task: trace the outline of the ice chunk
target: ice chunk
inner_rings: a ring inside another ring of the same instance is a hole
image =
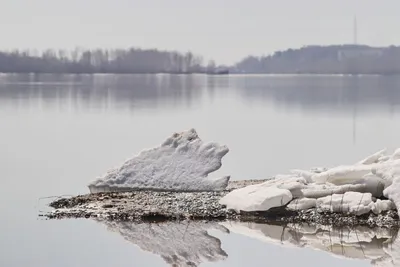
[[[389,165],[395,160],[400,158],[400,150],[396,150],[396,151],[391,157],[385,156],[386,148],[373,154],[367,157],[356,164],[352,165],[344,165],[325,170],[321,168],[318,169],[318,171],[312,171],[294,170],[291,172],[303,176],[307,181],[322,184],[327,183],[331,183],[337,185],[350,184],[354,183],[375,170],[383,167],[385,162],[389,161]]]
[[[239,211],[266,211],[274,207],[284,206],[295,197],[302,195],[301,189],[305,188],[307,183],[305,179],[296,175],[279,175],[274,178],[260,184],[248,186],[243,188],[232,191],[220,200],[220,204],[225,205],[230,209],[233,209]]]
[[[204,143],[199,137],[195,130],[192,129],[181,133],[175,133],[164,142],[161,146],[143,151],[138,155],[128,160],[119,167],[111,170],[95,181],[89,184],[89,187],[92,192],[101,191],[120,191],[141,189],[156,190],[181,191],[219,191],[225,189],[229,180],[229,176],[216,179],[207,178],[208,174],[220,168],[222,164],[221,160],[229,151],[226,146],[222,146],[216,143]]]
[[[391,200],[385,200],[377,199],[377,200],[372,208],[372,210],[375,214],[379,214],[384,211],[392,210],[396,208],[394,204]]]
[[[386,186],[387,186],[388,182],[377,176],[371,173],[366,175],[361,179],[352,183],[357,184],[364,184],[365,186],[364,191],[360,191],[363,192],[368,192],[372,194],[372,196],[376,197],[380,197],[383,195],[383,191]]]
[[[384,196],[393,201],[398,211],[400,207],[400,176],[396,178],[395,178],[392,184],[383,191]]]
[[[307,183],[306,179],[302,177],[290,175],[277,175],[274,179],[270,179],[263,184],[268,185],[275,186],[282,189],[287,189],[291,191],[300,189],[304,188]]]
[[[279,207],[285,205],[293,199],[292,195],[288,189],[282,189],[262,183],[257,185],[252,185],[239,189],[234,190],[222,198],[219,203],[223,205],[227,206],[228,209],[232,209],[238,211],[266,211],[274,207]]]
[[[289,171],[294,175],[300,176],[302,177],[309,183],[313,182],[312,178],[315,173],[319,173],[321,172],[316,172],[303,170],[294,169],[294,170]],[[323,170],[325,171],[327,170]]]
[[[374,163],[378,163],[383,156],[384,158],[386,151],[386,149],[383,149],[371,155],[359,162],[359,164],[369,165]]]
[[[389,156],[383,156],[379,158],[378,161],[380,163],[390,160],[392,158]]]
[[[303,194],[301,190],[307,186],[307,182],[305,178],[295,175],[278,175],[273,179],[271,179],[265,182],[264,181],[264,186],[268,186],[275,187],[282,189],[286,189],[290,191],[294,199],[295,198],[302,197]]]
[[[400,148],[398,148],[398,150],[397,148],[391,157],[392,160],[396,160],[400,159]]]
[[[371,172],[371,168],[375,165],[365,165],[357,164],[359,165],[339,166],[328,170],[328,171],[312,175],[312,180],[317,183],[326,183],[328,182],[337,185],[349,184],[360,179],[365,175]]]
[[[316,207],[316,199],[310,198],[298,198],[300,199],[295,199],[291,201],[287,207],[290,210],[305,210],[310,209]]]
[[[337,212],[344,212],[353,214],[357,215],[361,215],[370,212],[374,206],[371,193],[347,192],[344,194],[335,194],[321,198],[317,199],[317,209],[324,211]]]
[[[364,184],[350,184],[338,186],[332,184],[326,183],[328,184],[309,184],[306,188],[302,189],[303,196],[309,198],[319,198],[332,195],[335,194],[343,194],[347,192],[359,192],[363,193],[366,192],[366,185]]]
[[[384,180],[386,186],[390,185],[391,183],[395,178],[396,177],[400,175],[400,159],[395,159],[397,160],[390,160],[375,166],[371,171],[374,174],[378,177]]]
[[[310,171],[294,170],[288,175],[279,175],[263,184],[241,189],[228,194],[223,200],[223,204],[239,210],[253,211],[258,210],[267,210],[272,207],[283,206],[290,198],[288,192],[280,191],[284,189],[290,191],[292,202],[288,205],[288,209],[300,210],[314,207],[316,201],[316,207],[322,210],[334,212],[344,212],[359,215],[372,211],[377,213],[394,208],[393,204],[400,208],[400,148],[390,156],[385,156],[386,150],[382,150],[353,165],[343,165],[329,169],[315,168]],[[392,201],[381,201],[373,202],[371,197],[378,198],[383,195]],[[311,199],[318,199],[317,201]]]

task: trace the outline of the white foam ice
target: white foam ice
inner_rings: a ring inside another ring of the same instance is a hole
[[[183,191],[217,191],[224,190],[228,184],[230,176],[214,179],[208,177],[208,174],[220,168],[222,157],[226,155],[229,151],[226,146],[211,142],[206,143],[201,140],[194,129],[174,134],[163,142],[160,146],[140,152],[140,154],[126,161],[120,166],[109,171],[88,185],[91,192],[108,191],[119,191],[143,189],[154,190]]]

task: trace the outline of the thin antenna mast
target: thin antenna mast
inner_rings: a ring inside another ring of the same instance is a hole
[[[357,45],[357,20],[356,16],[354,16],[354,20],[353,31],[354,45]]]

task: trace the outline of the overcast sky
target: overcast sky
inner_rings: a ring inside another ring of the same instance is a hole
[[[371,0],[252,0],[104,0],[0,0],[0,49],[21,48],[71,48],[78,46],[89,48],[112,48],[134,46],[146,48],[175,49],[183,51],[191,50],[208,58],[212,57],[220,63],[232,63],[249,54],[261,55],[288,48],[294,48],[310,44],[334,44],[351,43],[353,39],[353,16],[357,14],[359,43],[374,45],[400,44],[399,24],[400,0],[375,1]]]

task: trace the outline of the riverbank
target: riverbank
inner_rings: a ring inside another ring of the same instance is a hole
[[[54,210],[40,215],[46,218],[51,219],[82,218],[97,218],[107,220],[119,220],[141,222],[151,222],[189,220],[223,221],[225,220],[264,223],[315,223],[323,225],[348,226],[390,227],[399,227],[398,214],[396,210],[385,211],[379,214],[369,213],[359,216],[343,213],[322,212],[314,208],[306,210],[296,211],[289,210],[286,206],[275,208],[262,212],[238,212],[228,209],[223,205],[219,204],[219,200],[233,190],[247,186],[264,182],[266,180],[246,180],[242,181],[230,181],[226,190],[219,192],[168,192],[146,191],[120,192],[107,192],[82,195],[69,198],[60,198],[53,201],[49,204]]]

